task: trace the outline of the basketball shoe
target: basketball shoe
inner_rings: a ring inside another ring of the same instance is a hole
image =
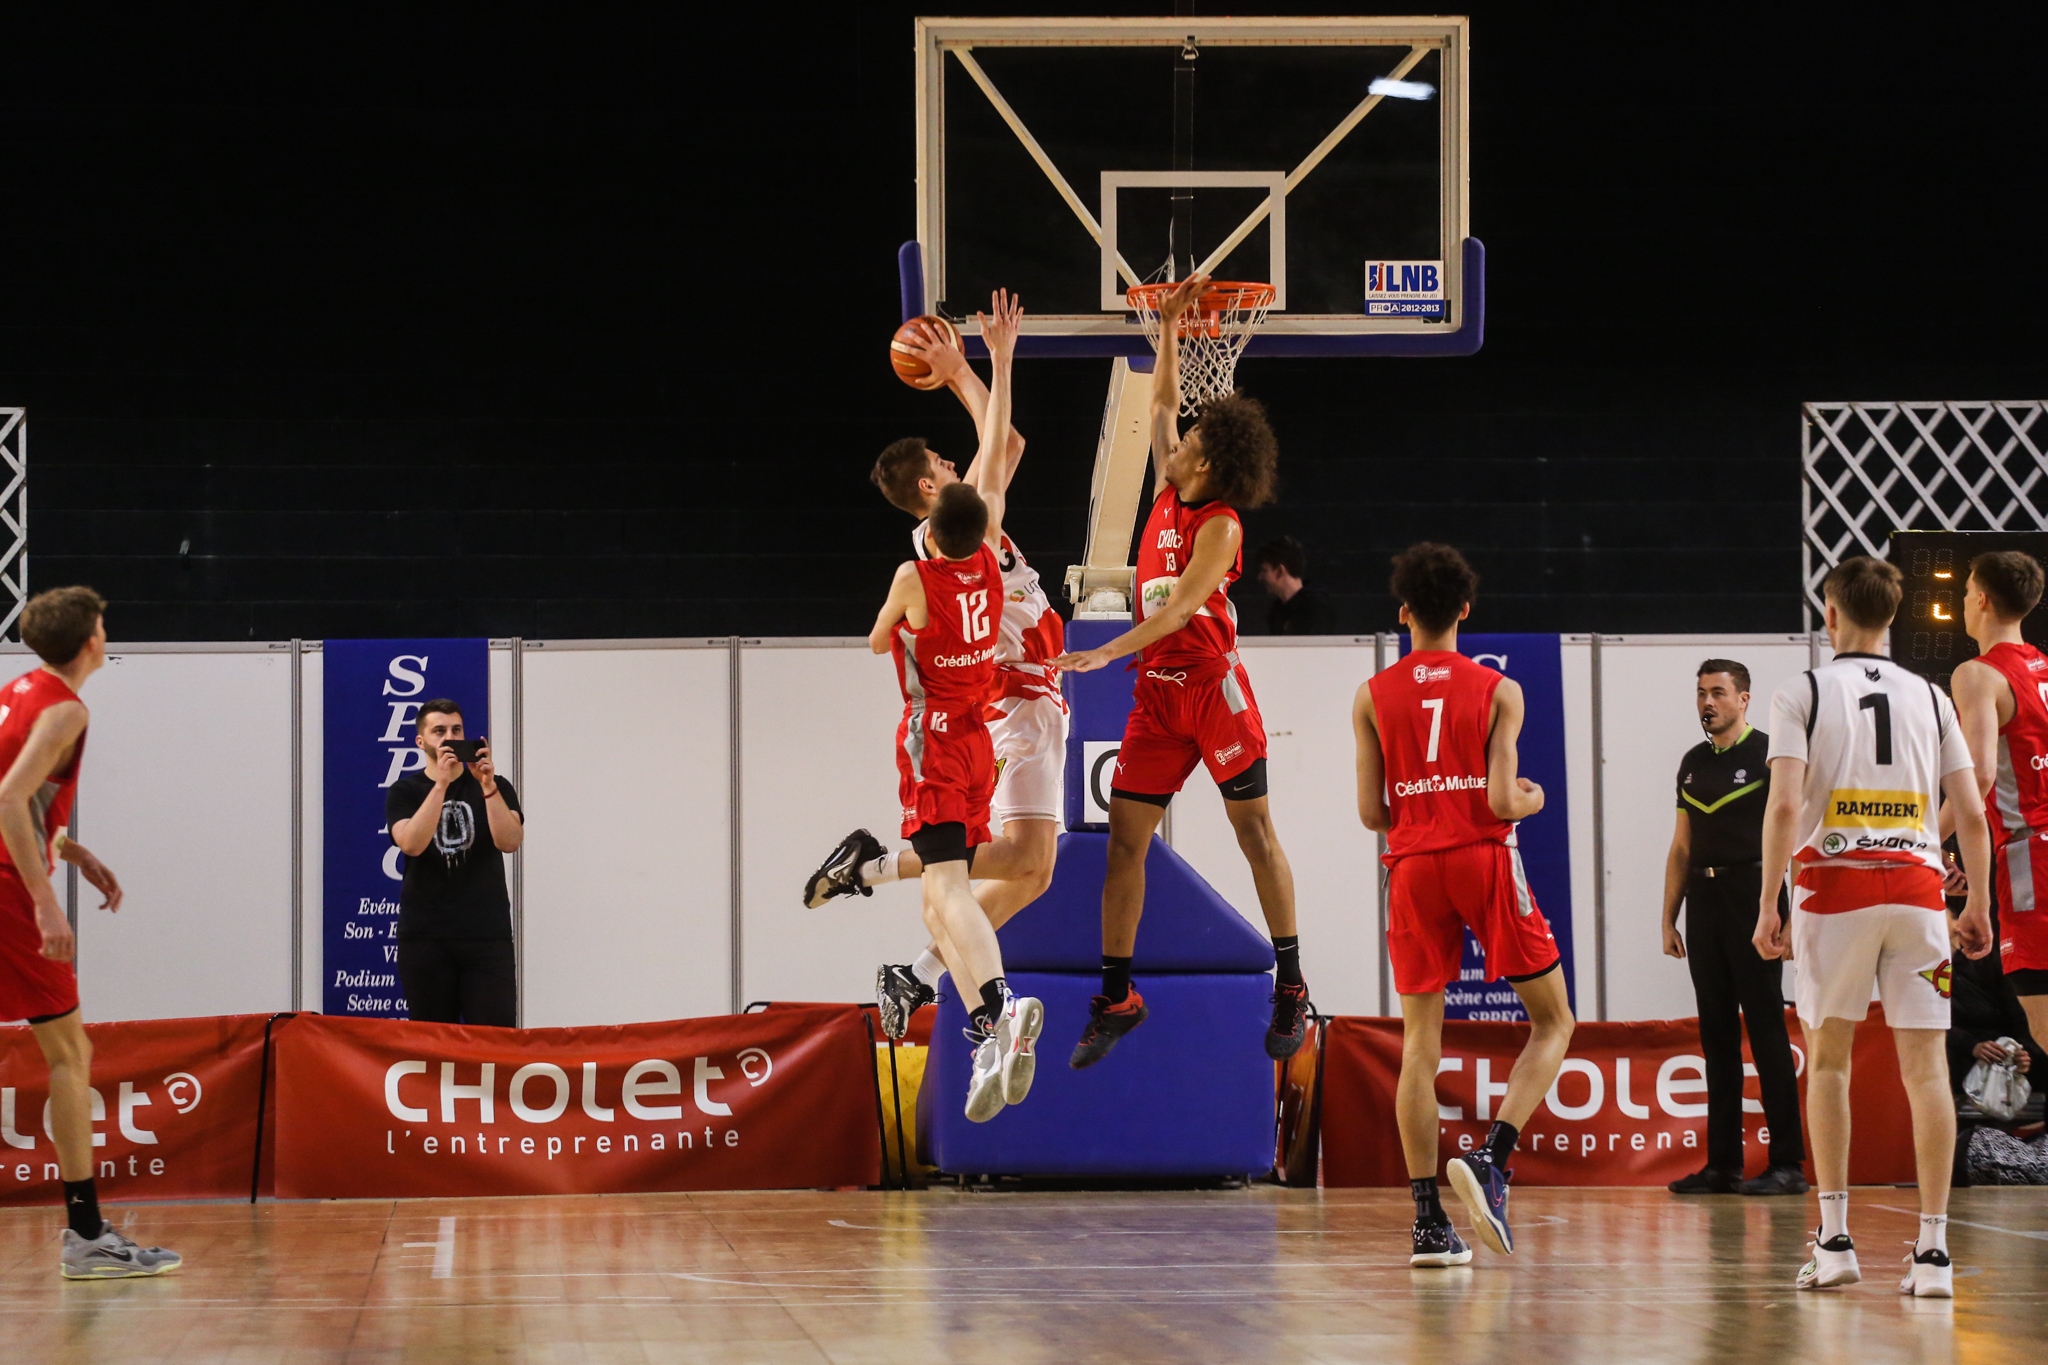
[[[807,881],[804,896],[805,907],[816,909],[835,897],[856,894],[872,896],[872,889],[864,884],[860,876],[860,866],[883,855],[888,850],[865,828],[854,831],[845,837]]]
[[[1464,1243],[1448,1220],[1438,1223],[1425,1222],[1418,1217],[1412,1229],[1411,1267],[1434,1268],[1451,1267],[1469,1264],[1473,1258],[1472,1249]]]
[[[1003,1046],[1002,1069],[1005,1100],[1010,1105],[1021,1103],[1028,1095],[1035,1077],[1036,1055],[1035,1046],[1043,1027],[1044,1007],[1036,997],[1008,997],[995,1034]]]
[[[1510,1176],[1481,1153],[1473,1153],[1452,1159],[1445,1168],[1452,1187],[1471,1216],[1476,1236],[1492,1250],[1501,1254],[1513,1254],[1513,1240],[1507,1217]]]
[[[885,1035],[892,1040],[901,1040],[907,1034],[912,1016],[919,1007],[936,1002],[936,992],[916,976],[912,967],[903,965],[885,965],[877,970],[876,996],[880,1021]]]
[[[174,1271],[183,1263],[178,1253],[155,1247],[144,1248],[117,1231],[110,1222],[103,1220],[101,1234],[93,1239],[82,1238],[68,1227],[63,1231],[60,1267],[63,1278],[87,1280],[156,1276]]]
[[[1945,1250],[1934,1249],[1928,1251],[1911,1253],[1906,1259],[1908,1273],[1901,1282],[1899,1292],[1909,1296],[1953,1299],[1953,1266],[1949,1255]]]
[[[1795,1278],[1795,1288],[1802,1290],[1829,1288],[1858,1283],[1862,1277],[1851,1238],[1845,1233],[1823,1241],[1818,1228],[1810,1245],[1811,1257]]]
[[[1308,1014],[1310,1007],[1305,983],[1277,984],[1271,1002],[1273,1008],[1271,1022],[1265,1038],[1265,1047],[1270,1059],[1282,1060],[1290,1059],[1300,1048],[1305,1040]]]
[[[964,1035],[975,1048],[969,1089],[965,1109],[965,1115],[969,1122],[984,1123],[995,1117],[1007,1104],[1004,1071],[1005,1048],[998,1038],[1000,1024],[996,1033],[984,1033],[972,1027],[963,1030]]]
[[[1077,1070],[1089,1067],[1102,1060],[1114,1047],[1118,1041],[1145,1021],[1149,1012],[1138,990],[1133,986],[1124,1002],[1113,1005],[1106,996],[1097,994],[1091,998],[1089,1021],[1070,1058],[1070,1067]]]

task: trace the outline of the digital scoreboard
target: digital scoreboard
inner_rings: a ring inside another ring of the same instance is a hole
[[[1979,653],[1975,644],[1964,631],[1962,602],[1969,563],[1975,555],[1993,551],[2016,550],[2028,553],[2048,567],[2048,532],[1967,532],[1894,530],[1889,543],[1889,560],[1903,573],[1903,600],[1890,632],[1891,658],[1948,690],[1953,669]],[[2022,636],[2029,643],[2048,651],[2048,611],[2039,605],[2022,623]]]

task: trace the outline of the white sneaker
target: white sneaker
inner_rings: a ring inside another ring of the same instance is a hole
[[[972,1074],[965,1110],[967,1121],[978,1123],[987,1122],[1002,1110],[1007,1103],[1003,1072],[1004,1050],[996,1035],[981,1035],[971,1030],[965,1030],[968,1039],[976,1044]]]
[[[1010,997],[999,1020],[995,1036],[1002,1047],[1002,1076],[1006,1103],[1014,1105],[1022,1102],[1029,1094],[1035,1075],[1036,1055],[1035,1046],[1043,1027],[1044,1011],[1042,1003],[1034,997]]]
[[[1916,1297],[1953,1299],[1953,1267],[1948,1252],[1939,1249],[1910,1254],[1906,1259],[1909,1269],[1899,1288],[1899,1293]]]
[[[1795,1278],[1795,1288],[1803,1290],[1838,1287],[1861,1282],[1860,1270],[1851,1239],[1844,1233],[1823,1242],[1817,1229],[1810,1247],[1812,1256]]]

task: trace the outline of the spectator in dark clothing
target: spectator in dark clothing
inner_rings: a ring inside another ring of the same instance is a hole
[[[1319,635],[1332,633],[1333,612],[1324,596],[1305,582],[1306,560],[1304,547],[1293,537],[1284,535],[1262,547],[1256,557],[1258,580],[1273,599],[1268,615],[1268,633],[1279,635]]]
[[[1996,953],[1977,961],[1957,953],[1951,965],[1951,1021],[1947,1042],[1952,1087],[1959,1093],[1975,1061],[1999,1061],[2004,1051],[1995,1044],[2001,1036],[2021,1042],[2027,1053],[2020,1060],[2020,1070],[2039,1086],[2048,1060],[2039,1043],[2030,1036],[2027,1016],[2005,975]]]

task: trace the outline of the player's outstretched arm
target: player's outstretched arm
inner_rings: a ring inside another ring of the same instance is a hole
[[[1955,809],[1956,836],[1968,882],[1965,909],[1952,928],[1956,942],[1971,959],[1983,958],[1992,948],[1988,895],[1992,858],[1987,819],[1972,769],[1958,769],[1944,776],[1942,783],[1948,806]]]
[[[1517,743],[1525,712],[1523,692],[1513,679],[1503,677],[1494,690],[1488,750],[1487,802],[1490,810],[1500,820],[1517,821],[1531,817],[1544,809],[1544,791],[1535,781],[1519,776]]]
[[[1161,337],[1155,364],[1152,404],[1152,450],[1155,478],[1162,487],[1165,481],[1165,460],[1180,443],[1178,420],[1181,401],[1181,389],[1178,372],[1178,321],[1208,284],[1208,276],[1197,273],[1181,283],[1160,300]]]
[[[925,328],[922,343],[911,343],[911,353],[926,362],[939,382],[952,391],[969,413],[979,432],[990,391],[955,345]],[[1006,492],[1007,483],[1015,477],[1026,443],[1015,427],[1014,410],[1009,428],[1005,471],[1005,487],[996,491]],[[963,480],[985,494],[979,461],[970,464]]]
[[[1798,836],[1798,827],[1808,763],[1802,758],[1777,757],[1770,759],[1771,785],[1762,828],[1762,879],[1757,922],[1752,941],[1760,955],[1767,959],[1790,958],[1789,927],[1784,924],[1778,910],[1778,899]]]
[[[1232,517],[1215,517],[1204,523],[1197,533],[1187,570],[1179,576],[1168,602],[1133,629],[1092,650],[1062,654],[1049,662],[1053,667],[1066,671],[1086,672],[1102,668],[1114,660],[1136,652],[1184,627],[1217,589],[1236,559],[1241,541],[1240,524]]]
[[[70,755],[89,722],[84,704],[72,701],[51,706],[37,717],[19,755],[0,783],[0,833],[24,888],[30,893],[44,956],[59,961],[71,961],[75,954],[75,937],[47,875],[47,833],[38,829],[32,803],[35,796]]]
[[[992,545],[1000,547],[1010,474],[1009,465],[1011,427],[1013,358],[1022,315],[1021,302],[1000,288],[991,297],[992,314],[978,314],[983,336],[991,355],[991,380],[989,397],[978,420],[980,446],[970,471],[970,478],[988,508],[989,524],[986,539]]]
[[[1384,763],[1370,683],[1361,683],[1354,698],[1353,717],[1356,750],[1357,804],[1360,821],[1368,829],[1383,835],[1391,830],[1391,820],[1385,793]]]
[[[925,603],[922,585],[914,563],[907,561],[900,565],[892,581],[891,588],[867,640],[874,655],[888,654],[891,649],[891,639],[898,624],[910,618],[913,603],[920,618],[924,615]],[[922,629],[922,621],[911,619],[912,629]]]

